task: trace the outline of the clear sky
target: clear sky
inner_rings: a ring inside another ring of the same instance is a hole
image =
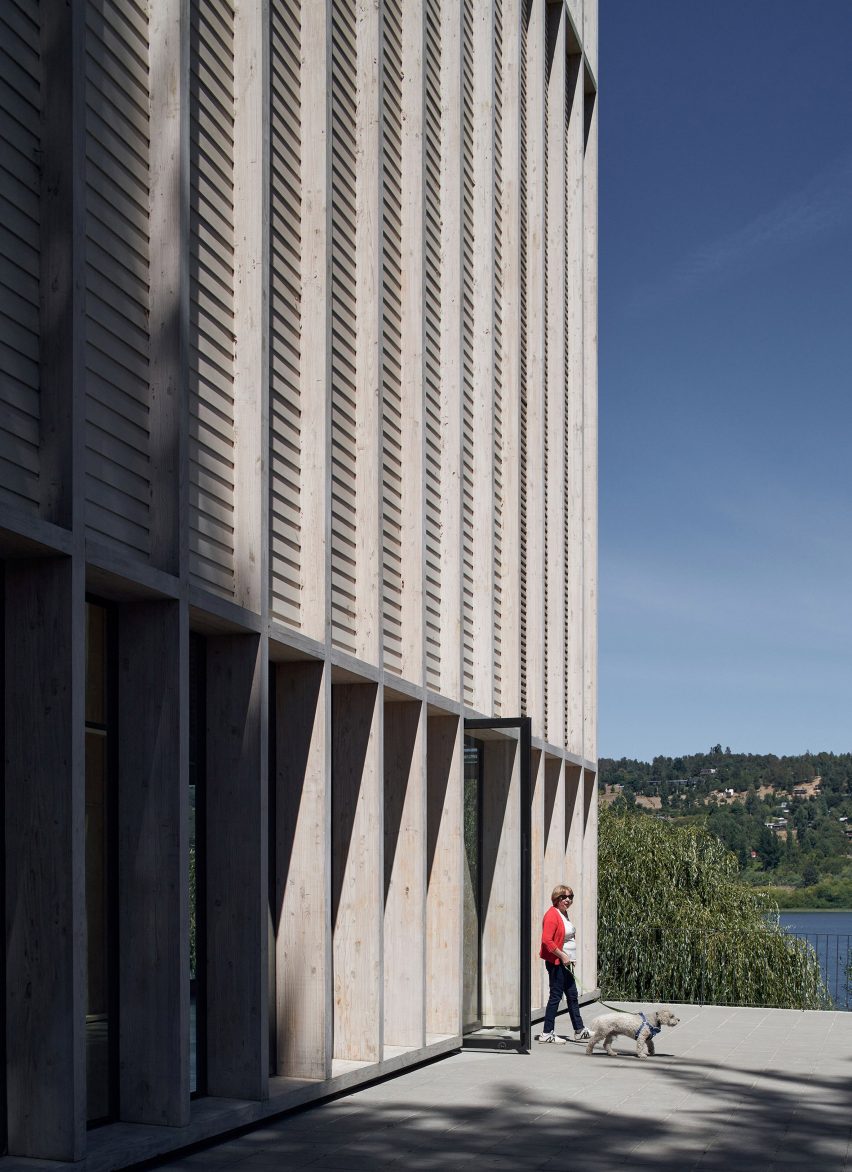
[[[647,758],[706,750],[717,742],[741,752],[851,751],[852,740],[852,0],[600,0],[600,756]]]

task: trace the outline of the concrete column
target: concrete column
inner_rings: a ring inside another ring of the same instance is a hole
[[[169,602],[123,603],[118,610],[118,917],[120,926],[119,989],[120,1118],[129,1122],[179,1126],[189,1123],[189,1088],[188,820],[188,611],[183,603]]]
[[[282,663],[275,667],[276,730],[275,791],[275,874],[273,878],[273,923],[276,951],[276,1035],[277,1073],[291,1077],[323,1079],[331,1075],[332,1015],[327,1011],[332,998],[331,907],[331,690],[328,666],[321,663]]]
[[[85,687],[85,593],[82,561],[60,558],[5,562],[5,732],[6,1058],[11,1076],[7,1088],[8,1153],[53,1160],[80,1160],[86,1152],[86,974],[84,709]]]
[[[209,1095],[260,1100],[266,1098],[268,1081],[268,888],[266,643],[253,635],[224,635],[207,638],[206,815],[206,900],[207,1088]]]
[[[268,396],[269,162],[268,61],[269,53],[267,0],[237,0],[234,15],[234,321],[235,343],[234,378],[234,544],[235,602],[257,613],[265,612],[268,600]]]
[[[382,1057],[382,710],[377,701],[377,687],[371,684],[340,684],[333,687],[332,722],[332,890],[334,1029],[334,1055],[336,1059],[376,1062]]]
[[[384,1047],[418,1048],[425,1044],[425,970],[426,966],[425,861],[426,828],[425,741],[424,718],[420,702],[391,702],[384,706],[384,912],[383,956],[384,962]]]
[[[463,739],[461,722],[456,716],[435,716],[427,717],[427,803],[426,986],[425,990],[427,1040],[430,1035],[453,1035],[461,1032],[463,930],[462,925],[462,857],[463,853],[462,806],[463,773],[462,754]]]

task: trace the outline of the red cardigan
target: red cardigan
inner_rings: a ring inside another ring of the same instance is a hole
[[[552,906],[544,915],[542,923],[542,933],[540,953],[540,958],[557,965],[562,963],[560,959],[555,953],[555,949],[563,949],[565,930],[563,918],[556,907]]]

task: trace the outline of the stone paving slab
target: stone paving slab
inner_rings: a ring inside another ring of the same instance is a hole
[[[627,1038],[615,1038],[616,1058],[597,1050],[589,1058],[581,1045],[535,1045],[531,1055],[466,1051],[263,1126],[236,1138],[159,1166],[173,1172],[283,1172],[290,1169],[368,1172],[390,1169],[409,1172],[558,1169],[594,1172],[627,1167],[672,1172],[755,1172],[835,1172],[852,1168],[852,1013],[676,1006],[682,1024],[656,1037],[657,1056],[638,1061]],[[605,1008],[594,1004],[583,1009],[587,1023]]]

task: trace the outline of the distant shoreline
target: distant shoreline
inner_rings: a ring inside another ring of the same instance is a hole
[[[852,908],[847,908],[827,907],[785,907],[777,909],[779,913],[800,913],[841,914],[848,915],[852,914]]]

